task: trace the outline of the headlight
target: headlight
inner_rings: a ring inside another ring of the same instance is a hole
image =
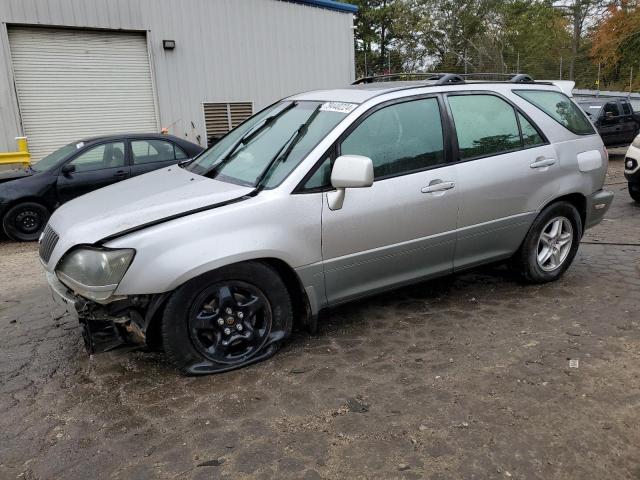
[[[60,281],[76,293],[94,301],[103,302],[111,296],[122,279],[133,259],[136,250],[130,249],[121,249],[115,250],[81,247],[66,254],[56,268],[56,273]]]
[[[640,135],[639,135],[637,136],[636,136],[632,143],[633,146],[637,148],[640,148]]]

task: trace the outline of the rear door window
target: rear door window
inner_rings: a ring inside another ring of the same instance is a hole
[[[522,136],[523,144],[525,148],[541,145],[545,144],[545,142],[536,128],[520,113],[518,113],[518,117],[520,124]]]
[[[626,102],[622,102],[621,104],[622,106],[623,114],[628,115],[632,114],[633,113],[632,110],[630,103]]]
[[[514,90],[513,92],[541,110],[570,131],[575,134],[580,135],[587,135],[595,133],[592,125],[579,107],[575,104],[564,94],[560,92],[543,90]]]
[[[163,140],[153,139],[145,139],[141,140],[131,140],[131,148],[133,156],[133,164],[142,164],[158,162],[164,162],[187,158],[182,150],[171,142]]]
[[[522,148],[520,134],[514,108],[508,103],[497,96],[485,94],[473,94],[469,95],[449,95],[448,99],[455,126],[461,160],[494,155]]]

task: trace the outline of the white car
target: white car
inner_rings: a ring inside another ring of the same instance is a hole
[[[635,202],[640,203],[640,135],[637,135],[627,150],[624,162],[625,162],[624,174],[628,182],[628,186],[629,194]]]

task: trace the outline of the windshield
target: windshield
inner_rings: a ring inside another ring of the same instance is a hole
[[[278,103],[262,111],[232,131],[219,142],[190,163],[186,168],[194,173],[225,181],[256,187],[259,183],[266,188],[271,188],[279,184],[332,129],[357,105],[338,102],[288,101]]]
[[[31,168],[36,171],[44,171],[49,169],[57,165],[61,161],[65,159],[72,153],[76,151],[83,146],[83,142],[76,142],[64,146],[38,161],[38,162],[32,165]]]

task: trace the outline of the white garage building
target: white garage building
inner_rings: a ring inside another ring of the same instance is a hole
[[[0,0],[0,152],[15,150],[15,136],[27,136],[32,156],[35,161],[59,147],[82,137],[122,132],[157,132],[166,126],[170,133],[204,145],[209,136],[221,134],[254,112],[284,96],[306,90],[344,85],[354,80],[353,22],[354,6],[330,0],[283,1],[279,0]]]

